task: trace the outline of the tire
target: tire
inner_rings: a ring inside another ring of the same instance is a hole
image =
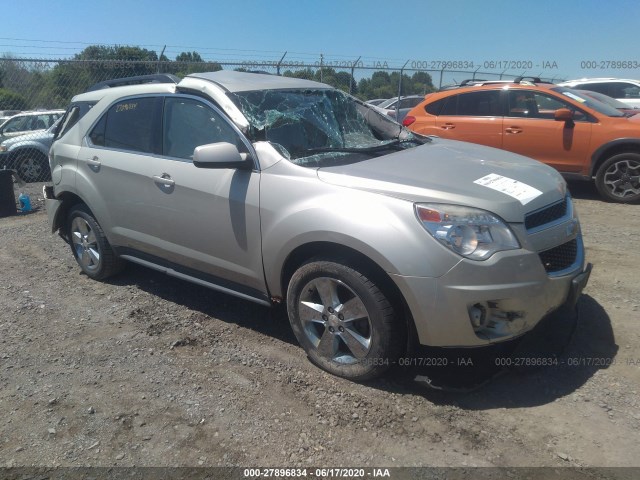
[[[86,205],[82,204],[73,207],[70,211],[67,218],[68,236],[74,257],[85,274],[94,280],[103,280],[121,271],[124,263],[114,252],[101,228]]]
[[[51,179],[51,174],[48,159],[39,153],[22,153],[16,158],[15,165],[19,176],[26,182],[30,183],[32,182],[47,181]]]
[[[628,152],[615,155],[606,160],[599,168],[596,175],[596,187],[602,197],[610,201],[621,203],[630,203],[640,201],[640,154]]]
[[[401,352],[406,338],[404,323],[398,319],[391,303],[378,286],[358,270],[332,260],[311,260],[296,271],[290,281],[287,294],[287,309],[290,322],[297,339],[313,363],[330,373],[353,381],[365,381],[382,375],[395,361]]]

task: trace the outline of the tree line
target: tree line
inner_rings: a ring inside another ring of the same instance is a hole
[[[223,68],[219,62],[204,61],[198,52],[181,52],[173,61],[164,55],[158,56],[156,52],[135,46],[106,46],[94,45],[86,48],[69,60],[58,60],[52,69],[49,62],[20,61],[6,56],[0,59],[0,110],[23,110],[41,108],[64,108],[73,96],[84,91],[93,84],[110,79],[150,74],[158,72],[173,74],[181,78],[191,73],[217,71]],[[291,69],[284,71],[282,75],[319,81],[350,93],[363,100],[375,98],[390,98],[398,95],[400,72],[376,71],[369,77],[357,79],[348,71],[339,71],[325,67],[321,69],[304,68],[295,70]],[[427,72],[415,72],[411,76],[402,74],[401,95],[425,94],[435,90],[430,76]],[[242,71],[246,68],[235,68]]]

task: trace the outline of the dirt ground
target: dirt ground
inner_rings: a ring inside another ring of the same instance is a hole
[[[36,212],[0,219],[0,466],[369,466],[640,466],[640,205],[609,204],[599,200],[590,185],[571,185],[582,223],[588,259],[595,266],[590,281],[578,303],[580,318],[572,337],[557,359],[558,365],[532,369],[513,368],[472,392],[436,391],[397,372],[373,383],[357,384],[331,376],[310,364],[295,341],[284,314],[132,265],[113,280],[101,284],[81,275],[68,247],[57,235],[50,235],[39,184],[27,186]],[[463,366],[448,379],[460,386],[476,376],[472,366]]]

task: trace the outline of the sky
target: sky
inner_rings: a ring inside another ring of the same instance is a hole
[[[635,36],[640,18],[640,0],[541,0],[534,2],[495,0],[473,1],[469,0],[400,2],[373,0],[238,0],[221,2],[213,0],[112,0],[108,1],[30,0],[23,2],[4,0],[2,4],[3,26],[0,36],[0,53],[17,57],[49,59],[68,58],[90,45],[133,45],[163,53],[172,60],[182,51],[196,51],[206,60],[225,62],[277,61],[286,53],[285,62],[297,61],[314,67],[322,59],[323,64],[343,66],[360,58],[361,66],[374,68],[383,67],[434,70],[449,68],[480,72],[532,75],[558,79],[597,77],[640,78],[640,53]]]

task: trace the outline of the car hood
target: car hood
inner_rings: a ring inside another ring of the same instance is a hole
[[[5,146],[9,147],[22,142],[32,142],[34,141],[44,143],[53,139],[54,134],[49,132],[46,130],[36,130],[31,132],[14,137],[8,139],[3,142]]]
[[[501,150],[469,143],[434,138],[431,142],[422,146],[348,165],[319,168],[317,173],[320,180],[330,184],[364,190],[391,196],[414,202],[436,202],[472,206],[493,212],[509,222],[522,222],[525,214],[562,199],[566,196],[566,183],[556,170],[532,159]]]

